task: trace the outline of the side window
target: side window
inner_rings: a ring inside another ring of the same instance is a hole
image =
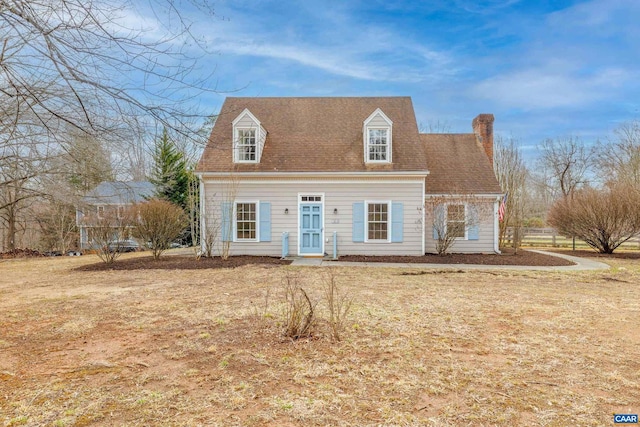
[[[447,207],[447,230],[448,234],[452,237],[461,238],[465,238],[465,205],[461,204],[448,204]]]

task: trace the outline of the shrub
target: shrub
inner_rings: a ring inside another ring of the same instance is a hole
[[[353,297],[341,290],[336,279],[336,275],[333,270],[329,270],[324,281],[324,295],[327,306],[329,317],[328,321],[332,338],[336,341],[340,341],[345,325],[347,317],[353,301]]]
[[[133,230],[133,236],[137,239],[147,244],[152,251],[154,259],[158,259],[164,250],[168,249],[170,245],[182,232],[188,224],[188,220],[182,208],[168,201],[157,199],[153,199],[137,206],[137,217],[135,221],[135,227]]]
[[[601,253],[610,254],[623,243],[640,232],[640,192],[635,188],[624,185],[617,185],[601,190],[590,188],[576,191],[571,195],[557,201],[551,208],[548,215],[548,223],[561,233],[568,236],[574,236],[583,240],[589,245]]]
[[[120,255],[123,251],[123,246],[128,238],[130,233],[132,224],[130,211],[126,210],[119,212],[115,209],[107,209],[100,215],[87,215],[88,223],[92,225],[89,229],[89,237],[92,245],[100,259],[107,264],[113,263]]]
[[[284,307],[284,335],[295,340],[310,336],[315,322],[315,308],[316,304],[312,303],[305,290],[299,286],[297,277],[289,275],[284,278],[283,283],[285,304]]]

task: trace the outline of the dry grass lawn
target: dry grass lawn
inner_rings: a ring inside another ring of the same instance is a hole
[[[313,300],[320,300],[327,269],[284,266],[252,266],[222,270],[78,272],[72,268],[98,260],[92,257],[0,261],[0,425],[63,426],[103,425],[324,426],[503,425],[590,426],[613,425],[612,413],[640,413],[640,261],[611,260],[611,271],[571,273],[487,271],[429,271],[377,268],[333,269],[342,288],[355,298],[342,342],[331,342],[327,324],[319,321],[312,339],[292,341],[282,337],[282,280],[287,275],[296,275]],[[326,308],[321,301],[316,309],[325,320]]]

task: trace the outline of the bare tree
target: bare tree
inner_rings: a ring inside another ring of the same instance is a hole
[[[114,207],[110,209],[105,209],[99,213],[96,211],[88,212],[82,217],[83,224],[88,226],[89,240],[101,260],[106,263],[112,263],[119,257],[123,249],[124,241],[128,239],[131,233],[132,219],[131,210],[121,210]]]
[[[0,6],[0,59],[0,79],[3,83],[1,90],[6,99],[2,104],[2,115],[27,109],[37,122],[53,136],[62,123],[90,133],[101,131],[115,132],[122,129],[122,116],[147,117],[167,127],[186,134],[184,126],[188,127],[192,118],[199,116],[187,103],[204,91],[212,91],[210,75],[198,75],[197,62],[203,44],[190,32],[191,24],[171,0],[146,2],[150,10],[144,10],[138,3],[127,1],[102,2],[91,0],[4,0]],[[212,7],[204,0],[190,3],[213,17]]]
[[[503,247],[506,241],[506,232],[508,227],[512,227],[514,231],[512,246],[517,250],[520,244],[522,237],[521,229],[522,229],[524,218],[526,194],[526,180],[528,172],[516,142],[513,138],[506,141],[502,137],[497,137],[494,152],[494,171],[502,189],[507,195],[505,214],[503,219],[500,223],[499,230],[499,239]]]
[[[424,208],[426,224],[432,224],[433,230],[433,237],[436,242],[436,251],[440,256],[448,253],[457,239],[464,238],[467,234],[478,228],[483,221],[487,222],[493,210],[493,199],[488,204],[487,200],[473,195],[457,194],[431,196],[426,199]]]
[[[40,152],[38,146],[27,146],[9,145],[0,151],[4,157],[5,163],[0,169],[0,220],[5,231],[5,239],[4,246],[6,250],[12,250],[16,248],[16,236],[20,230],[20,225],[26,223],[22,220],[32,202],[42,195],[42,189],[38,179],[48,168],[46,162],[48,155],[46,151]]]
[[[599,175],[604,183],[616,183],[614,182],[626,183],[636,188],[640,188],[640,119],[620,125],[614,132],[614,137],[607,142],[599,145],[596,160]]]
[[[201,254],[206,257],[212,257],[214,253],[214,246],[219,238],[221,225],[218,216],[214,214],[215,215],[205,215],[202,220],[201,235]]]
[[[221,258],[225,260],[228,259],[231,253],[231,247],[234,239],[233,239],[235,203],[239,185],[239,181],[237,175],[232,172],[222,184],[220,212],[220,225],[221,241],[220,254]],[[215,223],[215,219],[211,222]]]
[[[621,183],[601,190],[587,188],[576,191],[571,197],[565,197],[557,201],[549,211],[548,222],[562,233],[580,238],[599,252],[610,254],[623,243],[640,232],[640,191],[628,184]]]
[[[0,171],[18,171],[27,162],[40,162],[35,175],[0,177],[0,193],[5,198],[0,203],[0,210],[8,219],[3,222],[9,242],[14,242],[15,211],[25,207],[24,194],[37,195],[39,179],[50,170],[41,166],[51,152],[64,151],[78,161],[100,157],[94,141],[117,150],[117,172],[141,181],[146,175],[146,144],[149,128],[159,124],[177,135],[191,137],[207,115],[193,108],[193,100],[208,92],[215,92],[215,80],[198,69],[198,61],[207,48],[191,31],[191,23],[178,10],[174,0],[153,0],[141,3],[128,0],[103,1],[87,0],[1,0],[0,5],[0,156]],[[188,0],[185,4],[199,8],[200,16],[214,16],[208,0]]]
[[[53,199],[42,205],[42,209],[37,212],[35,217],[40,229],[40,246],[49,251],[59,251],[63,253],[67,252],[74,245],[78,238],[78,231],[76,225],[76,215],[74,206],[56,199]]]
[[[451,126],[449,122],[445,121],[441,121],[439,120],[429,120],[425,122],[420,122],[418,127],[420,133],[438,134],[445,134],[451,132]]]
[[[539,162],[542,170],[546,171],[546,175],[543,180],[549,188],[554,199],[560,197],[565,197],[573,193],[574,191],[587,183],[587,175],[589,171],[593,154],[593,150],[588,149],[584,145],[577,137],[570,136],[565,138],[547,139],[542,143],[542,152]]]

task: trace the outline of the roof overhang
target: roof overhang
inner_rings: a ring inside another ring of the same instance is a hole
[[[424,198],[434,198],[438,197],[445,198],[461,198],[459,197],[468,198],[491,198],[502,197],[505,193],[437,193],[439,194],[433,193],[426,193]]]
[[[347,178],[351,179],[356,178],[361,178],[368,179],[372,178],[385,179],[395,179],[399,178],[406,179],[411,178],[420,179],[424,179],[430,174],[427,170],[421,171],[395,171],[373,172],[196,172],[197,176],[203,179],[211,178],[216,179],[243,178],[243,179],[280,178],[286,179],[291,178],[298,178],[311,179],[316,178],[327,179],[331,178],[336,179]]]

